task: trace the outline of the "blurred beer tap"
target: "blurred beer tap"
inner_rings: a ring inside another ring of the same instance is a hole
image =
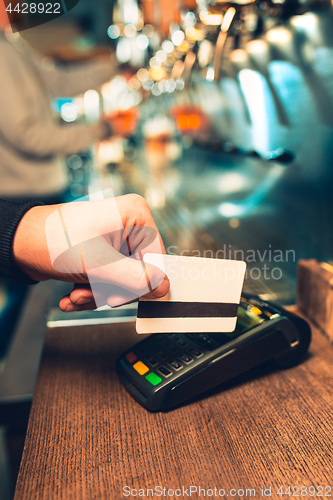
[[[333,47],[333,16],[332,9],[329,10],[316,12],[308,12],[301,15],[293,16],[290,20],[290,26],[293,34],[299,41],[303,48],[303,52],[310,48],[312,49],[322,47]]]
[[[231,28],[237,12],[234,7],[229,7],[225,13],[222,20],[220,32],[217,39],[214,58],[214,80],[217,81],[219,80],[222,57],[226,42],[229,31]]]
[[[221,0],[215,3],[211,2],[202,2],[198,1],[199,6],[198,13],[199,20],[205,27],[206,35],[204,40],[200,42],[200,47],[198,53],[198,65],[205,70],[205,78],[210,81],[219,81],[221,76],[221,64],[230,50],[230,44],[227,43],[229,38],[231,43],[236,44],[239,32],[239,28],[242,23],[240,19],[240,15],[243,9],[254,3],[254,0],[241,0],[229,1]],[[240,92],[240,97],[243,103],[246,119],[250,123],[250,115],[244,95]],[[237,79],[237,71],[234,72],[233,77]]]
[[[309,60],[303,50],[304,37],[299,36],[295,36],[295,31],[288,27],[283,26],[279,26],[268,31],[264,37],[269,47],[270,57],[271,60],[281,60],[286,61],[294,65],[300,70],[305,82],[309,89],[313,98],[319,116],[322,122],[327,126],[333,126],[333,105],[332,98],[324,85],[322,80],[318,74],[314,71],[311,60]]]
[[[219,34],[217,39],[214,60],[214,79],[218,80],[221,73],[221,66],[223,61],[232,49],[245,48],[246,42],[258,39],[269,29],[284,22],[291,16],[298,12],[299,6],[299,0],[220,0],[213,6],[214,10],[219,9],[223,14],[223,18]],[[254,68],[267,78],[267,70],[260,63],[258,68]],[[228,37],[233,39],[233,47],[226,43]],[[249,66],[257,64],[250,58],[247,62]],[[280,117],[284,123],[286,119],[281,110]],[[274,93],[269,82],[272,93]],[[274,99],[276,102],[276,94]]]
[[[226,41],[232,30],[236,20],[238,20],[240,13],[243,8],[253,4],[256,0],[234,0],[232,1],[222,0],[217,1],[219,2],[209,5],[210,11],[207,11],[207,18],[214,16],[216,17],[219,23],[219,29],[215,49],[213,65],[214,71],[214,80],[218,82],[220,75],[221,64],[226,46]],[[201,13],[200,18],[203,19],[203,13]]]
[[[227,61],[225,65],[224,70],[223,76],[234,79],[238,85],[239,89],[239,96],[243,105],[244,115],[248,124],[251,124],[251,117],[247,102],[241,86],[239,85],[239,81],[238,77],[239,73],[242,69],[253,69],[249,66],[245,64],[248,59],[246,52],[242,49],[236,49],[230,53]]]
[[[253,40],[247,43],[246,50],[243,50],[242,57],[237,58],[235,53],[232,53],[230,57],[234,64],[238,67],[239,71],[242,69],[251,69],[261,74],[265,79],[269,88],[274,104],[278,120],[281,125],[289,126],[290,122],[285,108],[276,88],[271,81],[269,72],[270,54],[269,47],[266,41],[259,39],[257,40]]]

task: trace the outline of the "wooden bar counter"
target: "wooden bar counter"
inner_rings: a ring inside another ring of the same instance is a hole
[[[333,496],[333,368],[333,347],[319,331],[313,328],[313,339],[308,357],[300,366],[284,371],[274,371],[267,366],[209,393],[206,397],[165,413],[150,413],[132,399],[118,380],[114,368],[117,355],[142,338],[137,336],[134,323],[49,329],[39,372],[20,471],[14,500],[94,500],[116,500],[127,497],[127,486],[135,489],[138,497],[159,498],[174,498],[181,493],[180,498],[204,498],[203,492],[190,494],[190,486],[206,489],[206,497],[217,498],[223,488],[229,497],[242,498],[263,497],[262,490],[271,488],[271,497],[281,499],[296,496],[308,498]],[[167,490],[153,490],[157,485]]]

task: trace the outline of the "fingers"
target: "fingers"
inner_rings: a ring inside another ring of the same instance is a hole
[[[59,304],[59,308],[64,312],[70,312],[86,310],[91,310],[96,309],[96,304],[94,300],[81,302],[80,300],[77,302],[72,302],[70,295],[66,295],[60,300]]]
[[[82,305],[94,301],[94,297],[90,285],[80,284],[75,284],[73,289],[69,297],[72,303],[78,305]]]
[[[135,194],[129,194],[117,198],[117,206],[120,214],[122,214],[123,227],[140,227],[149,229],[150,228],[156,230],[157,238],[152,246],[148,246],[143,250],[143,254],[150,252],[155,253],[165,253],[164,245],[160,234],[156,225],[148,203],[143,197]]]
[[[100,270],[92,276],[88,271],[90,281],[91,293],[84,289],[84,292],[73,291],[70,298],[78,304],[79,298],[81,303],[90,301],[93,296],[97,307],[101,307],[107,304],[111,307],[117,307],[139,299],[139,297],[146,296],[153,298],[163,297],[168,292],[170,285],[169,280],[164,273],[158,268],[149,264],[143,266],[141,261],[130,258],[124,258],[116,263],[118,264],[111,269],[112,265],[107,267],[102,274]],[[109,280],[107,274],[111,272],[113,283],[107,283]]]
[[[148,296],[152,298],[156,298],[164,296],[167,292],[169,288],[169,281],[164,272],[157,267],[150,264],[145,264],[141,261],[135,259],[135,256],[129,257],[125,257],[117,252],[105,242],[108,259],[104,255],[98,254],[98,247],[101,251],[101,244],[96,248],[92,248],[89,244],[89,248],[83,249],[84,259],[85,263],[89,264],[91,257],[99,265],[95,268],[86,271],[90,285],[84,285],[76,286],[70,296],[71,302],[77,306],[94,302],[94,308],[103,306],[107,304],[112,307],[116,307],[135,300],[142,296]],[[68,310],[68,300],[65,305],[62,301],[59,307],[63,310]],[[106,264],[104,263],[113,259],[113,262]],[[89,308],[92,308],[91,303]]]
[[[86,303],[88,304],[79,305],[73,304],[70,300],[68,295],[67,297],[63,297],[59,304],[60,309],[64,312],[70,313],[71,312],[81,311],[88,310],[92,310],[96,309],[96,305],[94,301],[92,302]]]
[[[124,241],[120,248],[121,253],[125,255],[131,255],[136,254],[139,258],[143,251],[147,252],[147,251],[155,253],[162,253],[162,247],[159,241],[158,233],[157,229],[147,226],[126,226],[123,231]],[[115,244],[114,247],[119,248]]]
[[[89,285],[83,284],[75,284],[71,294],[66,295],[60,300],[59,305],[60,309],[65,312],[71,312],[76,311],[96,309],[96,305],[92,291]]]
[[[103,283],[96,283],[92,290],[89,285],[76,284],[70,295],[67,295],[62,298],[59,304],[60,309],[65,312],[69,312],[96,309],[96,307],[100,307],[103,305],[108,305],[111,307],[118,307],[122,305],[134,302],[139,298],[136,295],[121,287],[117,287],[113,285],[110,290],[110,285]],[[166,295],[169,289],[170,285],[168,278],[165,276],[162,282],[153,290],[143,295],[144,297],[152,299],[160,298]]]
[[[148,293],[144,295],[143,296],[143,297],[148,298],[155,299],[164,297],[168,292],[170,287],[170,283],[168,277],[165,275],[164,279],[155,289]]]
[[[73,203],[61,206],[48,217],[45,225],[47,240],[54,277],[66,281],[85,283],[89,281],[86,271],[91,270],[91,277],[97,276],[95,281],[105,281],[120,286],[124,286],[122,282],[116,279],[119,273],[115,272],[115,263],[123,271],[121,262],[124,258],[123,253],[128,256],[135,256],[135,260],[141,260],[146,253],[165,253],[164,246],[148,205],[144,199],[136,195],[128,195],[120,197],[90,202]],[[135,271],[134,266],[128,263],[128,267],[133,270],[135,283],[133,289],[137,288],[136,282],[141,280],[139,267]],[[101,274],[105,275],[106,279],[99,279]],[[115,281],[111,276],[116,276]],[[111,267],[106,269],[110,263]],[[146,293],[140,290],[141,294]],[[100,272],[96,271],[100,267]],[[153,288],[157,286],[152,284]]]
[[[102,300],[104,300],[106,304],[113,308],[119,307],[128,304],[138,301],[138,297],[126,290],[118,286],[116,291],[115,289],[113,295],[107,297],[104,295]],[[169,280],[166,275],[164,279],[158,286],[155,290],[146,294],[141,296],[146,298],[155,299],[160,298],[164,296],[168,293],[170,286]]]
[[[83,259],[87,276],[95,297],[99,294],[99,284],[103,283],[108,284],[108,296],[114,295],[118,292],[111,290],[113,286],[122,288],[134,295],[130,300],[137,298],[148,293],[154,289],[164,280],[165,274],[158,268],[149,264],[144,265],[141,260],[137,260],[138,256],[135,254],[128,258],[116,250],[103,238],[97,238],[88,242],[84,242],[81,246]]]
[[[86,203],[84,202],[62,207],[58,222],[59,230],[66,230],[67,240],[62,242],[64,249],[58,245],[53,253],[51,260],[55,269],[77,283],[89,283],[90,287],[75,287],[72,293],[61,300],[60,307],[66,311],[90,309],[107,304],[114,307],[137,300],[141,296],[156,298],[164,296],[169,288],[169,282],[163,271],[156,267],[142,262],[143,256],[147,253],[165,253],[164,246],[149,207],[144,199],[136,195],[127,195],[122,197]],[[71,245],[64,251],[68,239]]]

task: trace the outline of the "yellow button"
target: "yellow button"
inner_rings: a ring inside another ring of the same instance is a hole
[[[136,371],[141,375],[143,375],[149,371],[149,369],[143,362],[139,361],[133,365],[133,366]]]

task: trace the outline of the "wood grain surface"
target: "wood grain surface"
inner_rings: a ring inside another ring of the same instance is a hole
[[[268,365],[212,392],[206,397],[166,413],[150,413],[132,399],[117,379],[114,368],[116,356],[138,340],[134,324],[54,329],[48,331],[36,388],[23,457],[14,500],[77,500],[117,500],[125,497],[123,487],[148,489],[159,485],[168,489],[195,486],[205,488],[223,488],[229,496],[236,498],[249,498],[254,495],[237,490],[256,489],[256,497],[262,497],[261,487],[272,488],[272,498],[291,498],[275,493],[280,486],[332,486],[331,496],[333,492],[332,454],[333,442],[332,405],[333,401],[333,376],[332,369],[333,347],[321,333],[314,330],[310,354],[304,363],[295,368],[283,371],[274,371]],[[166,491],[164,498],[174,498],[171,493]],[[193,493],[191,498],[204,498],[198,495]]]

